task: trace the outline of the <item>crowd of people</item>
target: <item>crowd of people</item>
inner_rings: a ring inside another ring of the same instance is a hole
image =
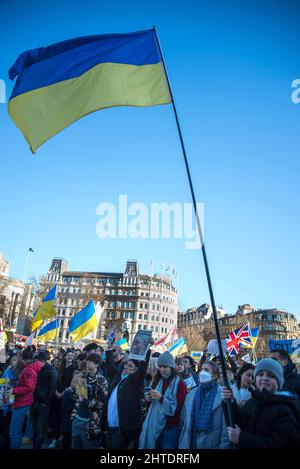
[[[21,449],[31,444],[34,449],[46,448],[79,449],[190,449],[277,448],[295,447],[300,444],[300,376],[288,353],[283,350],[268,353],[268,357],[259,360],[256,365],[230,360],[227,364],[227,378],[230,387],[224,386],[219,359],[209,360],[205,353],[197,365],[190,356],[175,357],[168,351],[161,353],[148,351],[145,361],[135,361],[118,346],[114,345],[105,350],[94,342],[81,349],[48,349],[32,346],[21,349],[7,350],[7,362],[1,365],[1,378],[6,380],[5,390],[10,397],[2,400],[0,414],[1,448]],[[233,423],[229,417],[230,406]]]

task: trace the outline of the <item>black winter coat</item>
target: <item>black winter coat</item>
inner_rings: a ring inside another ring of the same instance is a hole
[[[59,428],[60,432],[65,433],[71,433],[72,429],[72,413],[75,406],[77,397],[76,395],[73,391],[69,390],[64,393],[60,402],[61,405],[60,410],[60,423]]]
[[[121,383],[121,372],[114,365],[112,355],[112,351],[106,351],[107,373],[111,383],[106,402],[104,406],[101,425],[103,430],[107,430],[108,426],[107,412],[108,408],[108,402],[114,388],[120,383],[117,393],[119,424],[120,432],[127,432],[141,429],[143,423],[142,408],[141,404],[144,396],[144,378],[146,373],[151,352],[149,351],[145,362],[139,362],[138,368],[136,372],[127,376]]]
[[[57,386],[57,373],[55,369],[50,365],[47,362],[41,369],[38,374],[37,385],[35,391],[35,402],[44,404],[50,406],[52,398]]]
[[[249,449],[252,448],[288,448],[295,447],[300,445],[300,406],[298,398],[294,396],[288,396],[280,394],[272,394],[265,390],[261,392],[255,390],[252,394],[252,398],[247,402],[243,408],[239,408],[234,402],[233,409],[235,422],[241,429],[240,438],[237,447]]]
[[[294,364],[290,365],[288,365],[285,370],[284,375],[285,381],[282,389],[286,391],[288,391],[297,396],[299,396],[298,397],[300,401],[300,376],[297,372],[296,368]]]

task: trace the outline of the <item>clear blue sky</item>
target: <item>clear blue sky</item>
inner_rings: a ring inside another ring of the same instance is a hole
[[[300,106],[291,102],[291,82],[300,76],[299,45],[299,7],[292,1],[125,1],[32,1],[2,0],[0,18],[1,59],[0,78],[6,80],[8,96],[13,88],[7,77],[8,69],[22,51],[79,36],[116,32],[126,32],[157,27],[173,88],[189,158],[198,201],[205,203],[205,238],[216,302],[232,314],[239,304],[249,303],[256,307],[280,307],[297,314],[300,321],[299,290],[300,236],[299,199],[299,152]],[[6,106],[0,104],[1,195],[0,200],[1,225],[0,248],[12,263],[11,275],[21,278],[28,246],[35,250],[30,262],[29,273],[38,275],[47,272],[52,256],[61,256],[69,260],[71,270],[122,271],[127,258],[139,259],[142,271],[149,271],[148,262],[153,257],[156,271],[161,263],[175,265],[179,273],[181,307],[185,308],[210,301],[200,251],[186,251],[183,240],[100,240],[96,235],[96,207],[101,202],[117,202],[118,194],[127,194],[129,202],[190,202],[190,196],[171,105],[148,108],[116,108],[97,112],[80,120],[42,146],[34,157],[30,152],[26,142],[7,114]]]

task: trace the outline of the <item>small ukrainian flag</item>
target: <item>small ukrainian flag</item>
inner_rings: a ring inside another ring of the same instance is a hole
[[[185,338],[182,337],[179,339],[169,348],[169,352],[175,357],[181,354],[189,352],[188,351],[188,350]]]
[[[72,338],[73,342],[77,342],[78,341],[92,332],[97,329],[98,323],[98,319],[96,314],[95,305],[92,299],[85,307],[74,315],[71,320],[69,326],[68,332]]]
[[[60,325],[60,321],[57,319],[53,321],[52,321],[44,326],[40,331],[37,337],[38,337],[39,340],[43,341],[43,342],[52,340],[56,338],[59,332]]]
[[[57,283],[47,294],[43,300],[42,303],[36,312],[35,312],[32,325],[32,332],[36,330],[42,323],[45,319],[48,319],[56,316],[56,312],[54,308],[54,301],[56,297],[57,291]]]
[[[124,351],[129,348],[129,345],[126,339],[127,338],[123,338],[121,339],[114,344],[117,346],[118,346]]]

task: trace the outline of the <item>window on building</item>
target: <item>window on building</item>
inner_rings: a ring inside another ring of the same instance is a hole
[[[116,314],[115,311],[112,311],[111,314],[111,318],[114,319],[116,318]]]
[[[155,320],[155,316],[153,314],[151,317],[152,322],[153,321]]]
[[[162,322],[164,322],[165,318],[163,316],[162,318]]]
[[[143,325],[143,330],[146,330],[147,328],[147,326],[145,325]]]
[[[130,319],[134,319],[134,311],[133,311],[129,313],[130,317],[129,315]]]
[[[155,327],[155,332],[158,332],[158,326]]]
[[[140,312],[139,317],[140,321],[141,320],[143,316]]]
[[[148,315],[146,314],[144,314],[144,320],[148,320]]]
[[[141,292],[141,296],[144,296],[144,292]]]
[[[140,303],[140,307],[139,305],[140,309],[143,309],[143,303]]]
[[[159,316],[156,316],[156,320],[158,323],[159,320]]]
[[[138,330],[141,330],[142,326],[140,323],[138,326]]]

